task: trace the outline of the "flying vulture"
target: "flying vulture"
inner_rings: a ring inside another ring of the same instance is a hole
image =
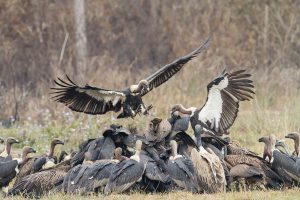
[[[199,109],[194,107],[185,108],[180,104],[175,105],[171,111],[172,116],[176,111],[182,112],[181,113],[190,115],[190,120],[193,130],[198,123],[204,128],[202,129],[221,135],[225,133],[228,133],[228,129],[232,126],[237,116],[239,107],[239,102],[242,101],[249,100],[253,98],[254,90],[253,92],[254,87],[250,78],[251,74],[245,73],[245,70],[240,70],[229,73],[225,69],[220,75],[207,85],[207,91],[208,93],[206,101],[202,108]]]
[[[142,101],[142,97],[155,88],[166,82],[174,75],[181,70],[183,66],[209,46],[210,38],[208,38],[203,44],[192,52],[164,66],[154,73],[145,79],[143,79],[136,85],[132,85],[122,90],[111,90],[94,87],[88,85],[81,87],[76,84],[66,75],[67,81],[60,78],[54,81],[58,87],[50,88],[54,90],[54,92],[52,92],[54,100],[64,104],[71,109],[71,110],[88,114],[104,114],[110,111],[119,112],[122,108],[122,112],[118,116],[118,118],[134,117],[140,113],[147,114],[152,107],[152,105],[146,107]]]

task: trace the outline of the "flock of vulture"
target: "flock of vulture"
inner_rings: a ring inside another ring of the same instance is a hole
[[[81,143],[78,149],[68,153],[62,151],[57,158],[55,154],[55,146],[64,144],[62,140],[56,139],[52,140],[48,154],[37,156],[29,156],[36,151],[32,147],[24,146],[21,158],[15,158],[11,157],[12,145],[19,141],[10,137],[5,140],[5,150],[1,153],[0,164],[0,186],[7,196],[22,195],[28,197],[37,198],[52,193],[59,192],[84,195],[98,193],[106,195],[133,191],[154,192],[167,192],[177,190],[184,190],[196,193],[209,193],[224,192],[229,190],[268,189],[280,189],[286,187],[298,186],[300,180],[299,137],[298,133],[290,133],[286,137],[294,140],[296,150],[292,154],[283,140],[278,140],[272,135],[260,138],[259,141],[264,143],[263,157],[240,145],[229,137],[229,130],[238,115],[240,101],[252,100],[254,93],[254,86],[250,75],[244,70],[229,72],[225,70],[207,85],[207,100],[201,108],[194,107],[186,108],[180,104],[174,105],[170,113],[170,118],[166,119],[155,117],[148,121],[145,130],[141,131],[134,127],[126,128],[121,125],[113,124],[108,128],[97,138],[89,139]],[[209,46],[209,38],[198,48],[189,54],[166,65],[147,78],[142,80],[136,85],[132,85],[122,90],[111,90],[94,87],[87,85],[82,87],[77,85],[67,75],[67,80],[59,79],[54,83],[58,86],[53,88],[54,100],[64,104],[72,110],[89,114],[104,114],[111,111],[120,113],[117,118],[133,118],[141,114],[147,115],[153,107],[144,105],[142,97],[165,82],[182,69],[184,65]],[[190,125],[194,133],[188,134]]]

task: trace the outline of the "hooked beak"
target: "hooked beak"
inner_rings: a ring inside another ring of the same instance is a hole
[[[59,144],[64,145],[64,141],[60,140],[59,140],[57,144]]]
[[[286,138],[290,138],[291,140],[291,135],[289,134],[284,137]]]
[[[33,148],[31,148],[31,153],[36,153],[36,150]]]
[[[14,140],[13,143],[18,143],[16,144],[20,143],[19,140]]]
[[[264,142],[265,140],[264,136],[263,138],[262,136],[261,139],[260,137],[258,141],[260,142]]]

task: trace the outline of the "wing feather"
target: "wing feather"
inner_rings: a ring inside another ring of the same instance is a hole
[[[56,101],[64,104],[72,110],[74,111],[87,113],[88,114],[103,114],[109,111],[119,112],[127,96],[122,92],[98,88],[87,85],[84,87],[80,87],[73,82],[67,75],[66,77],[69,82],[65,81],[60,78],[58,80],[54,80],[54,82],[58,87],[50,88],[54,91],[50,94],[53,94],[52,98]]]
[[[174,75],[181,70],[184,65],[195,57],[209,46],[210,42],[210,36],[203,44],[192,52],[168,64],[161,68],[153,74],[145,79],[149,82],[149,90],[146,90],[142,91],[142,96],[146,94],[153,89],[159,86],[168,80]]]
[[[253,82],[250,78],[252,74],[246,74],[245,71],[247,70],[241,70],[229,73],[224,70],[219,77],[215,78],[208,86],[208,96],[206,102],[199,113],[199,120],[206,124],[208,126],[214,131],[218,133],[223,133],[232,126],[237,116],[239,108],[239,102],[249,100],[253,98],[253,94],[255,94],[254,89]]]

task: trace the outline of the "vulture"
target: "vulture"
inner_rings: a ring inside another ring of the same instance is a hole
[[[111,137],[102,137],[102,136],[95,139],[90,139],[82,143],[79,148],[80,150],[72,157],[71,162],[72,167],[77,166],[75,165],[80,164],[84,161],[84,157],[87,152],[90,156],[90,161],[94,161],[102,159],[109,159],[113,158],[114,154],[115,144]]]
[[[140,182],[145,171],[146,167],[146,163],[142,156],[140,155],[142,146],[142,141],[138,140],[136,142],[136,153],[128,159],[118,163],[113,169],[111,172],[108,183],[105,187],[104,192],[107,195],[113,192],[121,193],[125,191],[135,184],[136,182]]]
[[[56,145],[60,145],[58,144],[64,145],[64,141],[56,138],[51,141],[49,154],[36,158],[33,163],[31,167],[31,173],[34,173],[39,171],[42,169],[50,168],[56,164],[58,160],[56,156],[54,156],[54,152]]]
[[[85,154],[88,150],[92,143],[95,139],[90,139],[83,141],[79,146],[79,151],[72,157],[70,161],[71,165],[72,168],[76,166],[77,165],[82,164],[82,163],[84,160]]]
[[[259,142],[263,142],[264,144],[264,151],[263,155],[266,155],[271,162],[272,167],[280,176],[283,180],[285,186],[291,186],[295,184],[299,185],[300,181],[300,159],[297,157],[292,157],[280,152],[279,150],[275,148],[276,140],[274,135],[269,135],[271,136],[266,136],[259,139]]]
[[[198,151],[198,147],[193,138],[184,131],[172,131],[166,138],[166,144],[170,144],[168,145],[171,146],[170,143],[173,140],[175,140],[177,144],[178,148],[177,149],[179,154],[189,158],[191,151],[192,148],[196,148]]]
[[[122,149],[117,147],[114,151],[115,155],[115,159],[106,159],[94,161],[95,162],[88,160],[90,159],[88,154],[85,154],[85,161],[82,165],[80,164],[76,166],[69,170],[69,171],[65,177],[62,185],[65,193],[74,194],[78,193],[81,194],[96,192],[107,184],[110,173],[115,165],[120,161],[127,159],[122,156]]]
[[[23,148],[22,155],[22,160],[19,164],[19,172],[16,177],[16,179],[14,183],[14,185],[18,184],[19,181],[24,177],[30,174],[32,170],[32,166],[34,162],[37,157],[29,157],[28,154],[32,153],[36,153],[35,149],[31,148],[33,147],[26,146]]]
[[[168,81],[171,77],[181,70],[184,65],[209,46],[210,38],[208,38],[203,44],[192,52],[168,64],[161,68],[153,74],[142,80],[136,85],[132,85],[122,90],[111,90],[94,87],[88,85],[81,87],[76,84],[67,76],[67,81],[60,78],[54,81],[57,87],[51,88],[55,92],[52,92],[54,100],[64,104],[72,110],[78,112],[82,112],[88,114],[104,114],[110,111],[118,112],[122,110],[122,111],[117,118],[135,117],[139,113],[147,114],[152,107],[152,104],[146,108],[141,98],[153,89]]]
[[[207,85],[207,98],[205,103],[202,108],[199,109],[194,107],[189,108],[185,108],[180,104],[175,105],[171,110],[171,114],[177,111],[190,116],[190,122],[194,130],[197,124],[199,124],[203,127],[204,131],[211,131],[214,133],[219,135],[228,134],[228,130],[233,124],[237,116],[239,108],[239,102],[252,99],[254,94],[252,80],[250,79],[251,75],[244,72],[247,70],[240,70],[230,73],[225,70],[220,75]]]
[[[257,153],[254,152],[246,148],[240,146],[240,144],[236,141],[232,141],[231,142],[230,137],[225,137],[226,141],[228,141],[228,145],[226,145],[225,151],[226,151],[225,155],[249,155],[260,158]]]
[[[144,191],[147,192],[155,192],[159,191],[162,192],[167,190],[171,180],[169,177],[168,173],[166,171],[166,166],[164,162],[159,156],[158,152],[154,148],[150,148],[145,145],[144,150],[142,150],[140,154],[141,160],[146,163],[146,166],[145,171],[142,177],[142,181],[137,184],[136,187],[140,187],[139,189]]]
[[[168,163],[167,164],[167,171],[171,178],[179,187],[183,188],[188,191],[195,193],[199,191],[198,184],[196,179],[194,167],[193,163],[189,157],[185,157],[181,155],[177,154],[177,142],[173,139],[170,143],[172,150],[172,155],[169,159]]]
[[[67,160],[55,165],[50,168],[46,169],[43,169],[37,173],[31,174],[22,178],[8,193],[9,196],[19,195],[23,195],[25,197],[36,198],[40,198],[44,195],[47,194],[56,187],[59,182],[65,177],[67,173],[70,169],[70,160]]]
[[[167,120],[163,120],[159,118],[153,118],[148,125],[147,129],[145,133],[145,137],[148,142],[152,142],[157,143],[162,142],[165,138],[165,137],[169,135],[169,134],[172,130],[172,127],[169,121]]]
[[[19,172],[18,167],[18,161],[16,160],[12,160],[8,161],[0,162],[0,187],[7,195],[8,191],[8,186],[11,181],[16,175]]]
[[[243,164],[244,165],[252,166],[251,169],[255,169],[261,172],[263,171],[261,179],[260,176],[255,176],[253,180],[253,178],[251,178],[252,184],[254,180],[255,181],[256,181],[264,183],[267,188],[280,188],[282,185],[283,181],[279,175],[274,171],[272,170],[271,166],[267,161],[251,151],[248,150],[244,148],[240,148],[236,145],[230,145],[227,154],[225,157],[225,161],[226,161],[230,169],[233,167]]]
[[[299,157],[299,153],[300,149],[299,144],[299,134],[297,133],[290,133],[284,137],[287,138],[288,138],[293,140],[294,142],[294,150],[293,155],[297,156],[298,157]]]
[[[12,137],[8,137],[5,141],[5,147],[3,151],[0,155],[0,162],[3,162],[12,160],[11,152],[12,144],[18,143],[20,142],[16,139]]]
[[[171,113],[171,116],[168,120],[172,127],[172,131],[187,131],[189,127],[190,116],[188,115],[181,116],[179,115],[174,114],[176,113]]]
[[[201,133],[203,129],[198,123],[195,127],[195,133],[197,144],[199,148],[199,150],[193,148],[191,152],[191,159],[194,164],[196,175],[197,180],[200,190],[205,193],[210,193],[223,192],[225,191],[226,181],[224,171],[224,169],[220,160],[218,156],[209,148],[207,150],[203,148],[201,140]]]
[[[254,166],[246,164],[237,164],[237,165],[230,168],[230,175],[233,179],[233,180],[238,182],[239,184],[242,178],[244,178],[247,185],[248,185],[251,187],[252,187],[259,182],[262,182],[264,186],[265,184],[264,173],[261,168]]]
[[[268,136],[259,138],[258,142],[263,142],[265,144],[264,147],[263,155],[263,159],[268,161],[270,163],[272,161],[272,157],[273,151],[275,148],[276,140],[274,135],[270,135]]]
[[[16,160],[16,159],[8,161],[0,162],[0,187],[4,187],[5,193],[9,192],[7,187],[12,179],[19,173],[19,166],[21,166],[28,161],[28,155],[29,153],[33,153],[37,152],[31,147],[27,146],[24,146],[22,152],[22,157],[20,160]]]
[[[289,156],[291,155],[290,151],[287,145],[284,140],[276,140],[275,147],[276,149],[280,151],[280,152]]]

